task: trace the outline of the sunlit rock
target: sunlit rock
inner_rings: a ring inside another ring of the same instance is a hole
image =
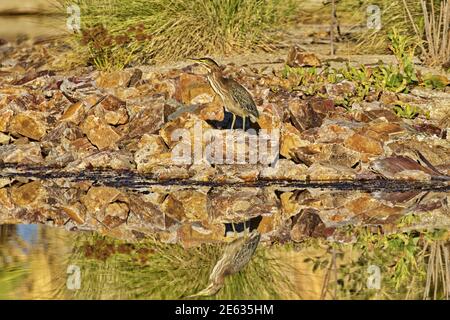
[[[213,188],[208,194],[208,212],[209,216],[213,221],[226,223],[233,221],[237,222],[261,215],[263,216],[277,214],[280,209],[280,205],[274,191],[264,188],[241,188],[237,189],[231,188]]]
[[[6,163],[10,163],[33,164],[42,163],[44,159],[43,158],[41,153],[41,149],[38,143],[34,142],[29,143],[19,144],[18,143],[5,145],[0,147],[0,160]]]
[[[346,167],[337,165],[329,164],[325,164],[315,163],[309,167],[307,171],[307,175],[311,180],[318,181],[331,181],[350,180],[354,179],[356,175],[356,171],[351,168]]]
[[[8,130],[11,134],[16,135],[18,134],[35,140],[39,140],[46,134],[47,128],[46,124],[42,120],[40,115],[34,112],[24,112],[16,115],[12,118],[8,128]]]
[[[297,46],[292,46],[289,51],[286,63],[287,63],[288,66],[293,67],[318,67],[322,64],[321,63],[318,57],[313,53],[305,52],[304,50]]]
[[[45,189],[40,181],[34,181],[23,185],[19,187],[11,187],[11,198],[14,204],[21,207],[38,207],[41,201],[45,198],[45,193],[46,195]]]
[[[305,180],[306,176],[307,166],[303,164],[297,164],[290,160],[284,159],[279,159],[275,164],[275,166],[264,166],[261,171],[259,176],[261,179],[276,180]]]
[[[106,89],[118,87],[123,87],[127,86],[130,80],[132,75],[131,71],[125,70],[124,71],[104,72],[100,72],[98,76],[95,80],[96,85],[100,88],[104,88]]]
[[[104,122],[98,117],[92,115],[87,117],[85,121],[81,124],[81,128],[93,145],[94,144],[100,150],[108,148],[114,149],[116,146],[116,142],[120,139],[120,135],[114,130],[114,128]]]
[[[179,222],[190,221],[203,221],[208,219],[207,204],[207,190],[198,190],[188,189],[171,193],[168,195],[161,207],[164,213]]]
[[[295,151],[300,147],[306,146],[310,144],[308,141],[302,139],[299,131],[292,125],[288,123],[284,123],[281,131],[280,148],[280,155],[281,155],[288,159],[292,159]]]

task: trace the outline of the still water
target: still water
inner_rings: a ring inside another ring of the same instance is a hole
[[[413,210],[401,217],[397,217],[390,228],[384,227],[384,233],[380,232],[379,222],[362,226],[357,221],[333,228],[333,236],[327,236],[329,230],[311,222],[315,219],[306,212],[304,222],[299,224],[302,217],[292,219],[300,229],[302,237],[291,230],[290,235],[284,241],[281,235],[276,241],[261,241],[250,261],[240,272],[226,278],[223,288],[215,295],[202,297],[206,299],[447,299],[450,287],[449,236],[447,220],[448,212],[448,192],[423,192],[414,203]],[[61,228],[30,224],[0,225],[0,299],[184,299],[208,286],[208,278],[215,264],[222,256],[227,245],[222,243],[206,243],[186,248],[176,243],[164,243],[151,237],[131,242],[100,235],[89,231],[70,232]],[[383,200],[398,201],[411,198],[405,193],[383,193]],[[305,190],[293,191],[294,201],[306,203],[316,203],[305,195]],[[319,206],[327,206],[325,200]],[[261,223],[257,228],[263,230]],[[381,195],[378,191],[372,194]]]

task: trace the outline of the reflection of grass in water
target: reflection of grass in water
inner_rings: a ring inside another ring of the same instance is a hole
[[[27,272],[25,268],[21,263],[16,265],[7,267],[0,270],[0,300],[8,299],[12,299],[11,293],[14,292],[24,279],[25,279]]]
[[[164,244],[154,240],[136,244],[126,244],[122,242],[95,235],[88,238],[80,236],[73,255],[69,263],[77,265],[81,268],[81,289],[74,292],[74,298],[79,299],[177,299],[187,295],[195,293],[206,287],[209,275],[216,261],[220,258],[224,246],[207,245],[186,249],[179,245]],[[243,271],[226,279],[224,288],[216,295],[209,299],[274,299],[281,298],[280,292],[290,287],[285,276],[288,267],[269,255],[267,248],[259,247],[251,261]]]
[[[321,242],[329,247],[329,255],[308,259],[316,269],[326,269],[328,275],[324,281],[323,292],[327,293],[326,297],[334,299],[447,299],[450,291],[450,281],[448,241],[449,234],[448,230],[434,230],[412,231],[389,234],[374,233],[366,228],[358,227],[347,227],[343,229],[349,238],[354,235],[356,242],[351,244]],[[367,286],[368,280],[373,273],[368,270],[369,266],[379,267],[381,278],[381,285],[379,290]]]

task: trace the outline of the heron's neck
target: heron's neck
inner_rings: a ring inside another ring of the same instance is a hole
[[[216,94],[219,94],[223,100],[222,92],[223,90],[222,88],[223,86],[221,80],[221,76],[220,72],[216,71],[212,71],[207,74],[207,78],[209,83]]]

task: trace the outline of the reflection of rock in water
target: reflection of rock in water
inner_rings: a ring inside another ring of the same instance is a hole
[[[260,241],[260,234],[257,230],[253,230],[249,235],[245,235],[235,240],[226,246],[225,250],[220,260],[217,262],[212,271],[209,278],[209,285],[205,289],[194,295],[190,296],[190,298],[194,297],[214,295],[216,293],[223,287],[225,276],[234,274],[242,270],[250,260],[254,253]]]
[[[340,226],[349,224],[360,225],[379,225],[385,230],[395,228],[397,220],[406,214],[424,212],[427,216],[426,227],[450,227],[448,200],[448,182],[404,182],[383,180],[324,183],[290,183],[270,184],[266,181],[228,185],[217,182],[211,185],[190,180],[159,182],[128,172],[108,170],[101,171],[86,170],[82,173],[65,172],[51,169],[43,170],[20,172],[14,168],[6,167],[2,172],[5,178],[0,180],[0,223],[39,223],[63,227],[69,230],[93,230],[116,238],[132,241],[154,236],[167,243],[179,243],[188,248],[203,243],[225,242],[226,225],[256,219],[262,220],[255,227],[261,234],[263,241],[301,241],[306,237],[332,237],[335,229]]]

